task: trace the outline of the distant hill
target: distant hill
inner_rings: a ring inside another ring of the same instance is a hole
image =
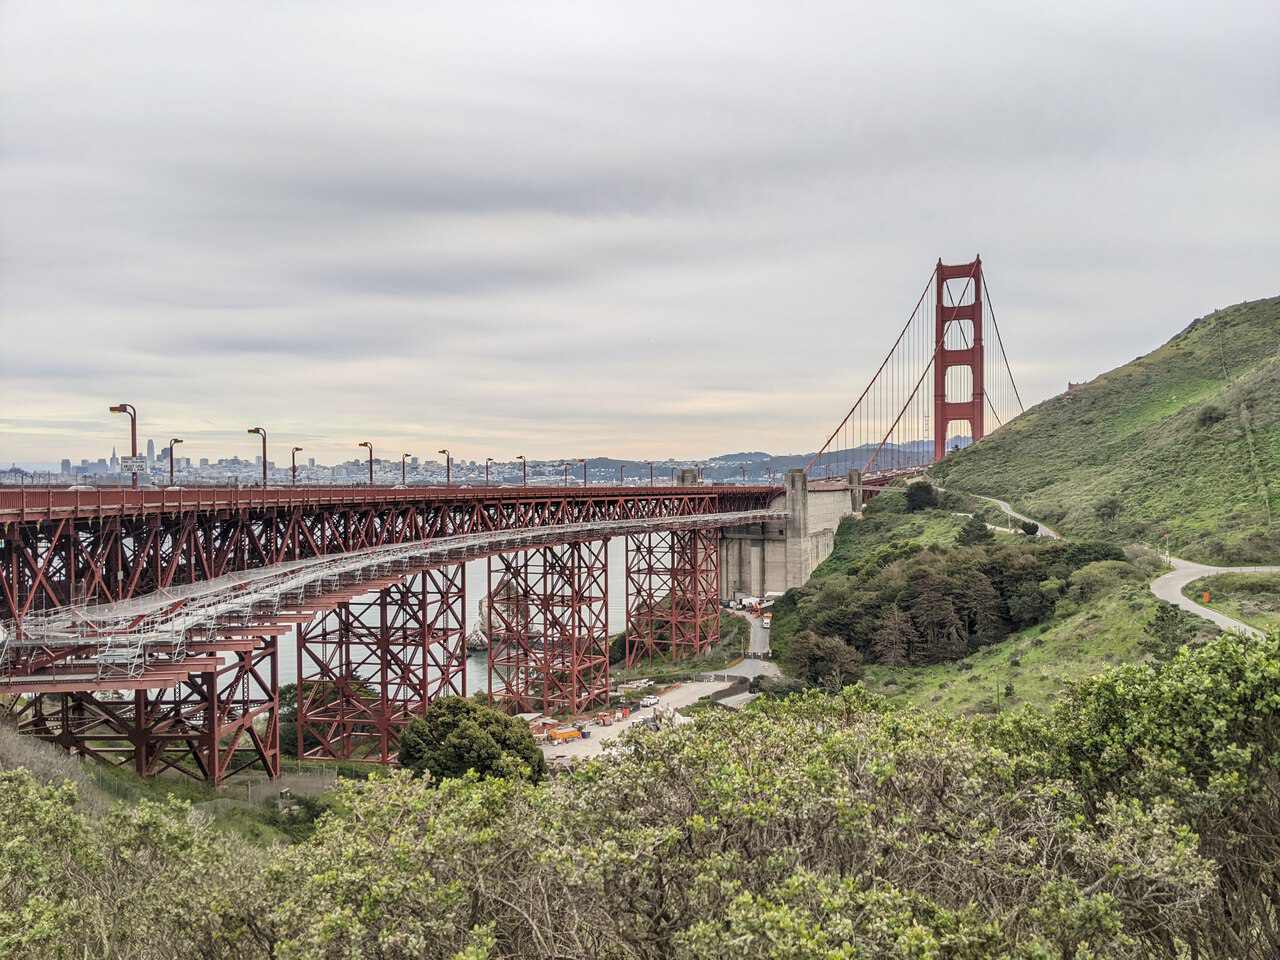
[[[1038,405],[977,445],[946,458],[933,472],[947,486],[1005,498],[1072,534],[1163,545],[1166,535],[1174,553],[1203,561],[1274,562],[1280,557],[1280,297],[1234,305],[1199,319],[1159,349]]]

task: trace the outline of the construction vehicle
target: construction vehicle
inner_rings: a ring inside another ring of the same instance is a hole
[[[547,735],[549,740],[554,743],[566,743],[581,739],[583,736],[583,732],[573,727],[561,727],[549,731]]]

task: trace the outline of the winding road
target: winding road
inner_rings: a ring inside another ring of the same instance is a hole
[[[1212,622],[1225,630],[1238,632],[1256,639],[1264,637],[1262,631],[1245,623],[1198,604],[1183,593],[1185,587],[1200,578],[1222,574],[1280,574],[1280,566],[1261,566],[1219,567],[1196,563],[1177,558],[1169,558],[1175,569],[1151,582],[1151,590],[1156,597]]]
[[[1211,622],[1226,631],[1234,631],[1256,639],[1262,639],[1263,632],[1248,624],[1197,603],[1183,594],[1184,587],[1203,577],[1225,574],[1280,574],[1280,566],[1249,566],[1221,567],[1201,564],[1169,556],[1168,561],[1175,569],[1151,581],[1150,590],[1157,598]],[[1007,502],[991,497],[974,494],[968,495],[996,504],[1008,515],[1019,520],[1040,523],[1038,535],[1058,540],[1059,534],[1038,521],[1018,513]]]

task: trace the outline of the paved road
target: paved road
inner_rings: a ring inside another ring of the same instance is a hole
[[[1280,574],[1280,566],[1261,566],[1219,567],[1196,563],[1178,558],[1169,557],[1174,570],[1154,580],[1149,587],[1156,597],[1215,624],[1224,630],[1240,632],[1247,636],[1261,638],[1262,632],[1247,624],[1197,603],[1184,595],[1182,591],[1189,584],[1203,577],[1229,573]],[[1039,523],[1039,535],[1054,539],[1060,536],[1041,522],[1018,513],[1006,502],[992,497],[970,494],[976,497],[996,504],[1007,514],[1018,519]]]
[[[1236,631],[1255,638],[1262,638],[1262,632],[1249,625],[1199,604],[1184,595],[1182,591],[1189,584],[1203,577],[1231,573],[1274,574],[1280,575],[1280,566],[1218,567],[1196,563],[1176,558],[1169,558],[1174,570],[1154,580],[1151,585],[1151,590],[1158,598],[1212,622],[1225,630]]]
[[[726,675],[747,677],[766,676],[779,676],[781,672],[779,667],[771,660],[748,656],[735,666],[727,668],[723,671]],[[762,618],[735,611],[729,611],[731,614],[747,621],[751,630],[747,648],[749,653],[765,655],[770,652],[770,632],[763,627]]]
[[[974,494],[967,494],[976,498],[996,504],[1007,515],[1019,521],[1037,523],[1039,528],[1036,536],[1052,539],[1060,539],[1060,535],[1042,522],[1017,512],[1006,502],[997,498]]]
[[[590,737],[562,744],[548,744],[543,746],[543,751],[548,760],[557,757],[591,757],[600,754],[610,743],[637,722],[651,716],[656,708],[633,709],[628,719],[607,727],[593,725],[589,727]],[[723,682],[699,682],[682,683],[659,695],[660,705],[673,711],[692,704],[702,698],[729,686]],[[674,721],[678,724],[688,720],[677,714]]]

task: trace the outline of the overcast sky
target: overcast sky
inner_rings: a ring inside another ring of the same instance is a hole
[[[1280,293],[1280,19],[1273,0],[1252,4],[716,2],[174,2],[0,0],[0,461],[38,462],[105,455],[128,436],[109,403],[130,400],[140,408],[142,437],[184,436],[188,456],[253,455],[246,427],[263,423],[276,444],[298,443],[323,462],[354,456],[364,438],[390,457],[450,447],[460,456],[704,456],[744,449],[815,450],[882,357],[938,257],[957,263],[982,253],[992,298],[1025,397],[1038,400],[1156,346],[1196,317],[1225,304]]]

